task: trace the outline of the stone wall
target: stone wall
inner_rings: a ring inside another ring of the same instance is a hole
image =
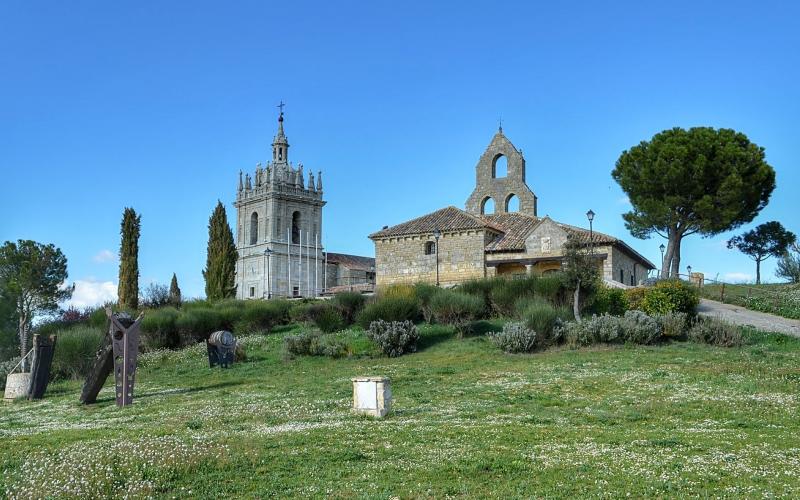
[[[641,284],[643,280],[647,277],[648,270],[644,267],[635,259],[625,252],[615,246],[608,248],[610,259],[606,259],[603,271],[603,278],[619,282],[629,286]],[[633,276],[633,282],[630,280]]]
[[[412,235],[379,239],[375,241],[376,269],[377,286],[383,286],[397,283],[436,282],[436,254],[425,255],[425,243],[434,240],[432,235]],[[484,252],[487,236],[483,230],[443,233],[439,240],[439,281],[442,286],[459,283],[471,279],[485,277]]]

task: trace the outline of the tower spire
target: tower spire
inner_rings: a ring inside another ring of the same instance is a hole
[[[272,144],[273,148],[273,162],[276,163],[288,164],[288,151],[289,145],[288,140],[285,134],[283,125],[284,117],[283,109],[286,104],[282,100],[278,106],[280,112],[278,120],[278,130],[275,136]]]

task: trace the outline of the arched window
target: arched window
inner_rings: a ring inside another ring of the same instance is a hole
[[[507,176],[507,158],[503,155],[499,155],[493,160],[492,175],[493,178],[502,178]]]
[[[300,233],[301,215],[299,211],[295,211],[292,216],[292,232],[291,230],[292,238],[292,244],[300,244]]]
[[[283,154],[282,147],[279,147],[278,150],[278,160],[282,160],[283,156]]]
[[[518,212],[520,203],[519,199],[516,195],[512,193],[506,198],[505,207],[505,212]]]
[[[250,244],[253,245],[257,244],[258,240],[258,214],[255,212],[253,212],[250,219]]]
[[[424,250],[425,255],[432,255],[436,253],[436,246],[435,242],[429,241],[425,243]]]
[[[490,197],[486,197],[481,204],[481,214],[494,214],[495,210],[495,205],[494,200]]]

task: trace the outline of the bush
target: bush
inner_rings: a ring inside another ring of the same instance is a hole
[[[458,292],[480,298],[483,303],[483,309],[486,311],[490,311],[492,307],[491,304],[491,293],[493,285],[493,280],[487,279],[473,279],[460,284],[457,290]]]
[[[166,307],[147,312],[142,319],[141,327],[144,339],[144,344],[147,349],[154,349],[165,348],[172,349],[180,347],[181,343],[181,338],[176,325],[177,320],[180,315],[177,309],[170,307]]]
[[[516,303],[522,298],[534,296],[534,288],[537,279],[532,277],[517,279],[497,279],[492,281],[492,286],[489,295],[489,300],[493,311],[496,315],[509,317],[514,314]]]
[[[310,321],[310,318],[308,314],[310,308],[312,304],[308,302],[304,301],[296,301],[291,304],[288,314],[291,322],[296,323],[302,323]]]
[[[641,310],[650,315],[668,314],[674,312],[682,312],[691,316],[695,315],[699,299],[696,288],[680,280],[665,280],[657,282],[652,288],[647,288],[640,305]]]
[[[343,292],[335,295],[332,300],[334,305],[339,308],[343,319],[346,325],[350,325],[354,323],[358,314],[363,308],[367,298],[359,292]]]
[[[642,310],[642,303],[647,292],[650,288],[638,287],[624,290],[624,294],[628,305],[628,310]]]
[[[195,307],[188,310],[184,309],[175,322],[178,331],[184,344],[194,343],[206,340],[211,333],[225,328],[225,320],[222,313],[218,310],[214,308],[209,308]]]
[[[289,323],[289,312],[291,305],[287,300],[254,300],[246,301],[244,309],[241,315],[241,319],[234,325],[233,331],[238,335],[255,332],[264,331],[268,332],[276,326]]]
[[[398,357],[405,353],[416,352],[419,335],[416,327],[412,321],[393,321],[389,322],[382,320],[378,320],[371,323],[367,332],[367,337],[374,342],[381,350],[385,354],[390,357]]]
[[[696,320],[688,332],[689,339],[695,342],[700,343],[723,347],[733,347],[742,345],[743,341],[741,330],[738,326],[718,318],[703,317]]]
[[[552,340],[555,327],[559,324],[559,314],[554,307],[547,302],[541,299],[525,301],[520,304],[523,308],[519,313],[519,317],[527,328],[535,332],[539,337],[540,341]]]
[[[396,284],[381,288],[378,291],[378,295],[383,298],[398,298],[411,300],[416,298],[415,287],[409,284]]]
[[[8,373],[21,361],[21,357],[17,356],[12,358],[5,361],[0,362],[0,387],[5,387],[6,378]]]
[[[455,327],[458,333],[459,338],[462,338],[469,329],[471,322],[480,317],[484,309],[484,302],[478,297],[462,293],[445,290],[440,290],[431,298],[431,307],[432,313],[438,323],[445,324]]]
[[[554,273],[541,276],[534,282],[534,291],[536,295],[546,300],[555,306],[566,304],[565,295],[567,291],[564,286],[562,273]]]
[[[344,321],[340,309],[333,304],[326,302],[313,304],[309,307],[307,313],[309,318],[322,332],[331,333],[339,330],[344,327]]]
[[[655,318],[659,323],[663,337],[671,339],[682,339],[686,338],[688,315],[685,313],[677,312],[679,313],[671,313],[656,316]]]
[[[570,345],[589,345],[599,343],[612,343],[629,342],[639,344],[650,344],[659,338],[661,334],[661,329],[657,320],[640,311],[627,311],[623,317],[612,316],[608,315],[594,316],[579,323],[575,322],[566,324],[558,329],[558,335],[562,335]]]
[[[93,310],[89,315],[88,322],[89,326],[96,328],[104,329],[104,330],[108,328],[108,319],[105,311],[105,307],[111,305],[110,303]]]
[[[94,362],[94,357],[103,340],[105,334],[102,330],[88,326],[75,326],[57,332],[56,347],[51,369],[51,377],[56,378],[64,378],[76,380],[83,378],[88,374]]]
[[[326,356],[335,358],[347,355],[347,347],[344,342],[333,335],[326,335],[316,331],[309,331],[293,335],[284,337],[284,346],[288,354],[293,355]]]
[[[368,303],[357,317],[357,323],[366,330],[372,322],[377,320],[392,321],[410,321],[414,322],[419,319],[420,315],[419,305],[415,297],[410,298],[402,296],[379,296],[373,301]]]
[[[423,282],[415,284],[415,295],[418,301],[424,321],[430,324],[433,318],[432,311],[430,305],[431,299],[440,288]]]
[[[517,322],[507,322],[503,327],[502,332],[490,332],[486,334],[492,342],[505,352],[512,353],[532,352],[536,348],[537,336],[535,331],[527,327],[525,324]]]
[[[615,316],[623,316],[628,309],[628,300],[626,296],[625,290],[618,288],[613,288],[605,286],[601,286],[595,295],[591,309],[593,313],[598,315],[607,314]]]
[[[623,341],[638,344],[650,344],[657,340],[662,334],[661,326],[657,320],[640,311],[627,311],[620,322]]]

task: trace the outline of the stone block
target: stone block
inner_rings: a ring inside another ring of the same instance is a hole
[[[384,417],[391,409],[392,396],[390,380],[385,377],[357,377],[352,379],[353,385],[353,412],[369,415],[380,418]]]
[[[4,395],[4,399],[6,402],[10,402],[18,398],[25,397],[27,394],[31,379],[31,375],[28,371],[24,373],[11,373],[7,375]]]

